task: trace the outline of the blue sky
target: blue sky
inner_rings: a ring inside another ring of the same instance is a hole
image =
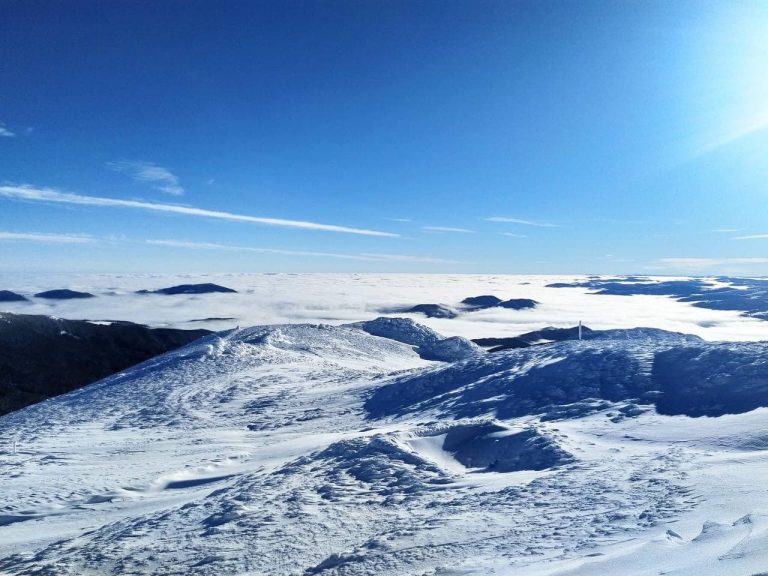
[[[768,2],[554,2],[540,1],[232,2],[168,1],[54,2],[5,0],[0,33],[0,269],[88,271],[400,271],[407,272],[768,274]]]

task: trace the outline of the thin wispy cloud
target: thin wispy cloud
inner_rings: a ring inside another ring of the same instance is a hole
[[[421,229],[428,232],[449,233],[474,233],[474,231],[468,229],[456,227],[434,226],[422,226]]]
[[[523,225],[535,227],[552,228],[562,227],[557,224],[546,222],[523,219],[517,218],[497,216],[485,218],[487,222],[507,223]]]
[[[190,206],[100,197],[61,192],[50,188],[39,188],[23,185],[21,186],[0,186],[0,196],[20,200],[104,207],[126,208],[197,217],[251,223],[263,225],[351,234],[382,237],[399,237],[394,233],[306,221],[252,216],[199,208]]]
[[[180,184],[178,177],[167,168],[155,164],[150,162],[122,160],[120,161],[107,163],[108,167],[115,171],[127,174],[136,181],[150,184],[151,187],[163,193],[175,196],[180,196],[184,194],[184,189]]]
[[[442,263],[455,264],[460,263],[460,261],[438,258],[423,256],[401,255],[370,253],[363,253],[362,256],[371,258],[379,261],[402,262],[425,263]]]
[[[698,269],[732,265],[736,266],[749,265],[757,265],[768,264],[768,258],[761,257],[711,258],[705,258],[692,257],[688,258],[662,258],[657,261],[661,268]]]
[[[5,127],[1,122],[0,125],[0,137],[9,137],[11,138],[16,137],[16,134],[10,130]]]
[[[389,217],[391,218],[386,218],[387,220],[396,222],[405,223],[409,223],[413,221],[411,218],[407,218]]]
[[[741,232],[740,231],[743,229],[739,228],[720,228],[716,229],[713,229],[712,232],[720,234]]]
[[[591,218],[580,220],[580,222],[595,223],[615,224],[622,225],[636,225],[645,224],[649,223],[646,220],[634,219],[617,218],[603,217],[597,218]]]
[[[745,138],[768,130],[768,112],[763,111],[743,120],[741,124],[724,133],[710,140],[696,149],[692,156],[698,157],[735,143]]]
[[[752,234],[754,235],[749,235],[733,237],[732,240],[743,240],[764,239],[768,239],[768,234]]]
[[[197,242],[169,239],[147,240],[144,243],[152,245],[197,250],[213,250],[256,253],[303,257],[315,257],[377,262],[410,262],[433,263],[448,263],[453,261],[434,258],[404,255],[378,254],[369,253],[353,254],[313,251],[292,250],[243,246],[214,243]]]
[[[508,232],[500,232],[499,234],[503,236],[514,238],[527,238],[527,236],[525,235]]]
[[[0,242],[10,241],[13,242],[19,241],[26,242],[51,243],[58,244],[79,244],[92,242],[93,238],[87,235],[77,234],[56,234],[35,232],[29,233],[10,232],[0,231]]]

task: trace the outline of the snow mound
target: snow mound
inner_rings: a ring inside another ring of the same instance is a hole
[[[335,443],[308,458],[301,459],[285,468],[282,473],[296,473],[308,465],[315,470],[321,481],[317,491],[323,499],[331,501],[346,500],[353,494],[367,498],[376,495],[383,499],[384,504],[400,501],[419,496],[424,490],[449,483],[451,479],[448,473],[414,451],[396,435],[381,434],[366,438],[356,438]]]
[[[450,362],[454,362],[468,359],[483,352],[479,347],[467,339],[457,336],[449,338],[444,338],[432,329],[415,322],[411,319],[381,317],[374,320],[345,325],[348,327],[357,328],[372,335],[393,340],[411,345],[423,359]]]
[[[693,347],[676,348],[659,353],[655,359],[653,372],[654,380],[662,394],[657,403],[658,411],[665,414],[683,414],[691,416],[720,416],[724,414],[743,413],[768,404],[768,342],[761,343],[705,344]]]
[[[693,416],[744,412],[768,404],[768,343],[707,344],[695,337],[649,329],[607,331],[586,341],[568,341],[535,347],[510,350],[473,358],[463,363],[437,367],[405,375],[374,391],[365,404],[370,417],[400,416],[427,410],[457,419],[492,415],[501,419],[532,415],[547,415],[556,420],[560,414],[572,417],[582,411],[585,415],[594,411],[592,407],[579,404],[586,401],[635,402],[642,404],[656,403],[660,412]],[[557,407],[572,404],[572,410],[561,411]],[[630,410],[625,416],[631,416],[640,412]]]
[[[564,450],[550,437],[531,427],[516,430],[495,422],[483,422],[462,425],[449,428],[445,434],[442,449],[450,454],[465,467],[486,472],[510,472],[526,470],[542,470],[572,462],[574,458]]]

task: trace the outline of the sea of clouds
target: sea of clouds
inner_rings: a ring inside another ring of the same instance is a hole
[[[511,336],[548,326],[565,327],[581,322],[594,329],[624,328],[646,326],[699,335],[708,340],[768,340],[768,322],[742,316],[739,312],[712,310],[691,305],[666,296],[630,296],[596,295],[583,288],[549,288],[546,284],[584,280],[581,276],[424,274],[266,274],[16,274],[2,274],[0,288],[19,292],[30,298],[30,302],[0,303],[0,310],[18,313],[51,315],[64,318],[100,321],[125,320],[160,327],[224,329],[236,326],[288,323],[322,323],[337,324],[370,319],[384,314],[410,317],[448,336],[461,335],[469,338]],[[457,309],[462,298],[491,293],[503,299],[531,298],[541,303],[534,309],[518,311],[498,308],[462,313],[455,319],[431,319],[419,314],[392,314],[391,309],[423,303],[441,303]],[[238,294],[166,295],[140,295],[136,290],[209,282],[236,289]],[[82,300],[45,300],[32,297],[37,291],[64,288],[93,293],[96,297]]]

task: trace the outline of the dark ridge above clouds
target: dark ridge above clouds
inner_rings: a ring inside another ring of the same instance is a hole
[[[157,294],[172,295],[195,294],[218,293],[238,293],[234,289],[211,283],[202,283],[200,284],[183,284],[155,290],[140,290],[136,293],[145,294]]]
[[[66,392],[76,389],[168,351],[175,349],[210,333],[206,330],[153,329],[128,322],[116,322],[109,324],[97,324],[86,321],[58,319],[40,315],[22,315],[0,312],[0,415]]]
[[[0,302],[6,302],[27,301],[28,299],[22,295],[8,290],[0,290]]]
[[[465,306],[467,310],[477,310],[498,307],[518,310],[534,308],[538,305],[538,302],[532,299],[523,298],[504,300],[493,295],[482,295],[478,296],[465,298],[461,303]]]
[[[493,295],[481,295],[483,296],[469,297],[462,300],[459,306],[460,311],[469,312],[491,308],[503,308],[517,310],[531,309],[536,307],[539,303],[534,300],[525,298],[511,299],[505,301]],[[383,309],[382,312],[387,313],[417,313],[422,314],[429,318],[435,318],[452,319],[459,316],[459,312],[447,305],[434,303],[424,303],[411,306],[407,306],[390,309]]]
[[[500,302],[497,306],[503,308],[519,310],[526,309],[535,308],[539,302],[531,299],[520,298],[518,299],[512,299]]]
[[[740,311],[744,315],[768,321],[768,278],[742,278],[722,277],[716,278],[717,284],[710,279],[696,278],[655,282],[630,277],[625,279],[616,278],[606,279],[592,278],[583,282],[547,284],[548,288],[585,288],[592,289],[596,295],[619,295],[623,296],[640,295],[670,296],[681,302],[687,302],[697,307],[718,310]],[[726,283],[730,286],[723,286],[718,283]]]
[[[34,296],[38,298],[51,299],[81,299],[94,297],[93,294],[86,292],[80,292],[67,289],[55,289],[37,293]]]
[[[513,337],[501,337],[479,338],[471,340],[476,344],[483,347],[491,347],[488,352],[495,352],[508,349],[525,348],[543,342],[556,342],[568,340],[577,340],[579,336],[579,327],[563,328],[546,327],[540,330],[534,331]],[[582,326],[582,338],[586,340],[596,337],[601,332],[595,331],[585,326]]]
[[[495,296],[491,295],[480,295],[482,296],[468,297],[461,301],[462,304],[469,306],[481,308],[493,307],[499,305],[502,301],[501,299]]]
[[[456,317],[457,313],[445,305],[439,304],[419,304],[409,308],[402,308],[392,311],[395,313],[420,313],[430,318],[442,318],[451,319]]]

